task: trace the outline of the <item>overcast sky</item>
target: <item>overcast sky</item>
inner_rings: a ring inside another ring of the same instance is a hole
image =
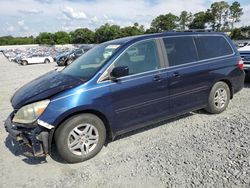
[[[146,28],[149,27],[150,23],[156,16],[170,12],[178,15],[183,10],[194,12],[205,10],[216,0],[0,0],[0,20],[1,24],[0,31],[0,36],[7,35],[22,36],[37,35],[41,32],[53,32],[61,30],[66,31],[71,31],[80,27],[86,27],[93,30],[101,25],[105,23],[116,24],[123,26],[131,25],[136,22],[145,25]],[[250,0],[238,0],[242,5],[244,12],[244,16],[242,17],[240,25],[250,25]],[[234,1],[226,1],[230,3]]]

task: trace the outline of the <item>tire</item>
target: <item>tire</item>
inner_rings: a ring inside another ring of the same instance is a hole
[[[250,70],[247,70],[245,73],[245,80],[246,82],[250,82]]]
[[[230,90],[228,85],[224,82],[217,82],[212,88],[209,95],[208,103],[208,107],[204,109],[206,110],[206,111],[212,114],[218,114],[224,111],[227,107],[229,103],[230,99]]]
[[[55,141],[58,153],[64,160],[70,163],[74,163],[81,162],[85,161],[93,157],[98,153],[99,153],[105,143],[106,139],[106,131],[105,126],[101,119],[96,116],[92,114],[81,114],[72,117],[67,120],[63,123],[60,126],[56,131],[55,136]]]
[[[70,65],[73,61],[74,60],[70,59],[66,61],[65,66],[66,66]]]
[[[44,62],[46,64],[50,63],[50,60],[49,59],[45,59]]]
[[[21,64],[25,66],[26,65],[28,65],[28,61],[25,60],[24,62],[23,60]]]

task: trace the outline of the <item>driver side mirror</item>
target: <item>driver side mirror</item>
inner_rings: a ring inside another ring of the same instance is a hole
[[[116,80],[116,79],[121,77],[128,76],[129,74],[129,70],[128,66],[118,66],[120,67],[115,67],[110,74],[111,78],[111,80]]]

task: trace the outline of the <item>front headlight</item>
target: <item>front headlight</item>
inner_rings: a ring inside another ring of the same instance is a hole
[[[50,100],[45,100],[41,101],[24,106],[19,110],[18,111],[15,115],[13,119],[13,122],[19,123],[28,124],[32,123],[37,120],[40,115],[44,112],[50,102]]]

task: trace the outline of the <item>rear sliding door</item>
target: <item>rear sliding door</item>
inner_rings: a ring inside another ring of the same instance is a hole
[[[209,64],[198,63],[199,59],[196,48],[195,41],[195,36],[188,35],[186,36],[182,36],[168,37],[163,39],[163,41],[167,58],[166,63],[169,64],[168,75],[168,87],[170,98],[170,102],[169,104],[171,113],[175,115],[181,113],[204,107],[207,103],[209,91],[209,70],[208,72]]]

